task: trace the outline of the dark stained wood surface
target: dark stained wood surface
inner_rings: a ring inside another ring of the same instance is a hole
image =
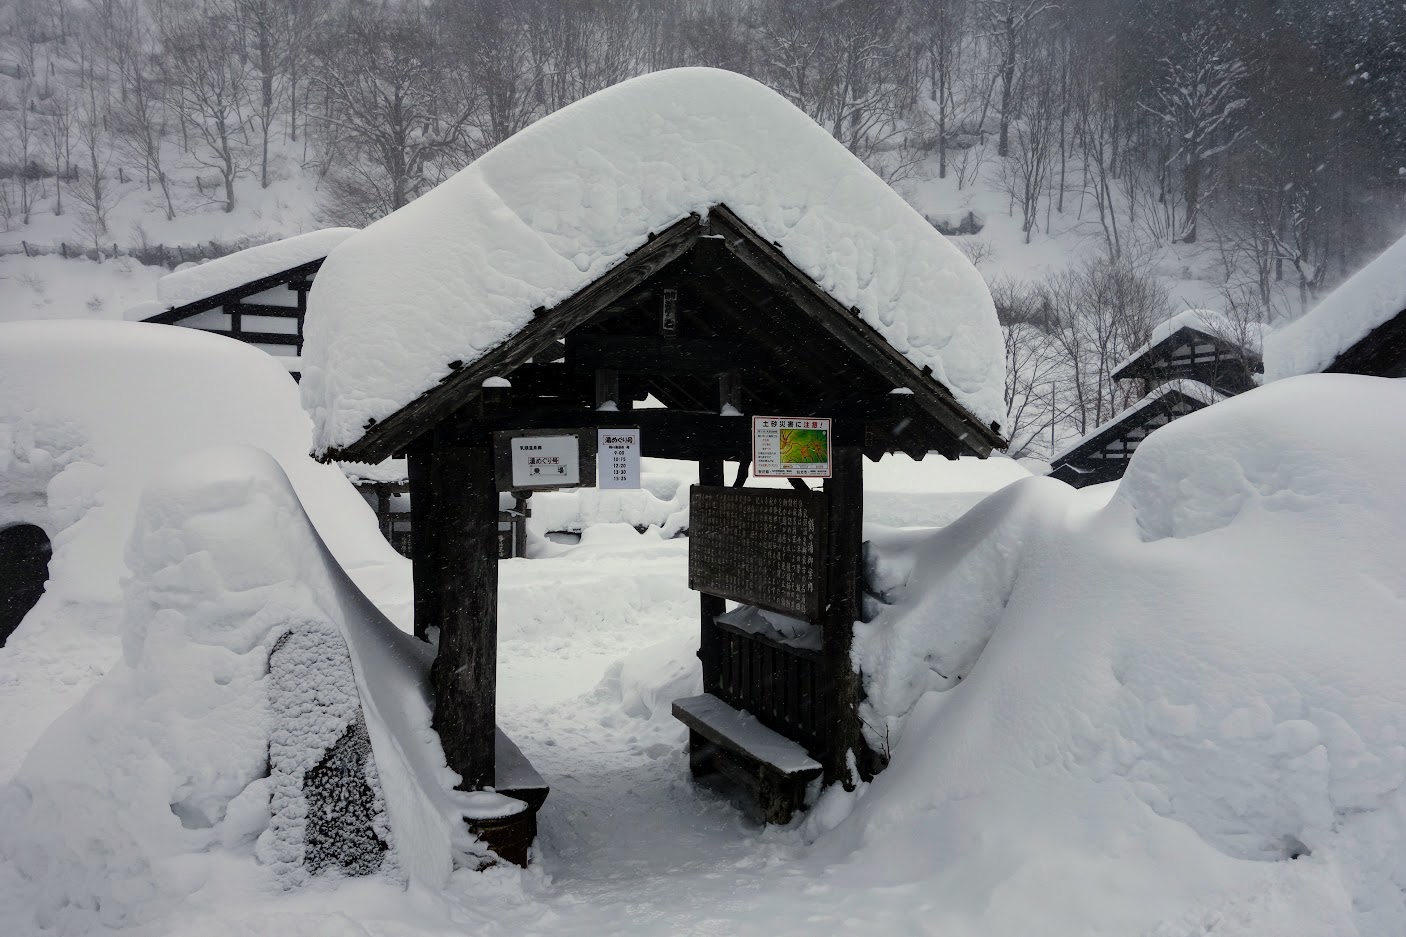
[[[433,726],[440,737],[448,765],[462,776],[461,788],[470,791],[494,785],[496,776],[496,682],[498,570],[497,547],[498,493],[494,482],[493,451],[486,439],[476,447],[434,447],[430,454],[430,477],[435,509],[442,521],[437,532],[438,568],[433,571],[439,593],[439,649],[431,670],[434,704]]]
[[[768,488],[726,488],[694,486],[690,494],[689,549],[689,588],[814,622],[819,619],[825,602],[826,556],[826,497],[820,493]]]

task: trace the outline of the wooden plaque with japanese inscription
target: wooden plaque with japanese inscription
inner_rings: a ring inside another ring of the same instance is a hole
[[[694,590],[756,606],[813,622],[818,621],[824,606],[825,556],[827,501],[824,493],[792,490],[692,486],[690,493],[689,542],[689,587]]]

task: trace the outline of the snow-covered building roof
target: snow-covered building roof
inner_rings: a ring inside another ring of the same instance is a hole
[[[1076,487],[1116,480],[1122,476],[1133,453],[1150,433],[1180,417],[1218,402],[1227,396],[1200,382],[1182,379],[1167,383],[1065,447],[1052,457],[1050,475]]]
[[[1135,351],[1114,370],[1112,377],[1116,380],[1141,379],[1153,384],[1171,380],[1192,380],[1208,385],[1227,395],[1241,393],[1254,387],[1252,374],[1260,372],[1263,366],[1258,352],[1260,339],[1258,327],[1238,329],[1219,312],[1203,309],[1189,309],[1175,315],[1155,327],[1146,343]]]
[[[975,268],[898,195],[813,121],[775,93],[746,77],[711,69],[680,69],[647,75],[599,92],[532,125],[429,193],[343,242],[330,254],[310,295],[303,395],[316,427],[316,449],[336,455],[362,440],[367,431],[422,399],[595,283],[659,235],[726,210],[768,251],[775,250],[858,328],[902,357],[918,381],[935,382],[972,425],[961,433],[998,446],[1004,422],[1002,342],[990,294]],[[685,233],[695,239],[721,237],[704,223]],[[719,240],[722,248],[760,249]]]
[[[1295,375],[1324,371],[1370,374],[1376,376],[1406,376],[1406,237],[1400,239],[1333,291],[1301,318],[1265,336],[1265,381],[1271,381]]]
[[[157,284],[158,300],[168,309],[189,305],[282,273],[327,257],[331,250],[357,232],[354,228],[337,227],[319,230],[263,244],[178,270],[160,279]]]

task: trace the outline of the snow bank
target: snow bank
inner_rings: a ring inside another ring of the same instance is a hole
[[[1351,277],[1300,318],[1268,334],[1265,340],[1265,382],[1321,371],[1330,365],[1336,357],[1375,329],[1406,309],[1406,237],[1403,237]]]
[[[1107,505],[1109,486],[1081,493],[1039,478],[1009,487],[946,530],[879,549],[874,564],[892,605],[857,633],[856,658],[865,668],[872,728],[887,729],[893,761],[837,830],[820,840],[821,852],[854,850],[854,868],[901,867],[935,893],[964,896],[949,913],[977,933],[1406,933],[1406,691],[1399,676],[1406,659],[1406,547],[1398,523],[1406,513],[1406,382],[1324,374],[1276,383],[1192,414],[1148,436]]]
[[[332,249],[357,232],[355,228],[328,228],[271,242],[178,270],[157,280],[157,296],[164,308],[173,308],[204,299],[327,256]]]
[[[461,816],[471,805],[457,791],[431,727],[426,687],[431,649],[395,628],[351,583],[318,537],[285,474],[271,456],[248,447],[217,447],[186,456],[153,481],[143,498],[128,552],[122,661],[75,707],[49,729],[0,796],[0,851],[39,892],[38,924],[63,928],[131,923],[161,912],[204,887],[217,847],[248,853],[257,837],[259,855],[278,875],[304,879],[301,818],[289,805],[289,781],[298,781],[343,726],[357,722],[351,688],[341,683],[338,667],[306,666],[345,640],[375,761],[376,800],[390,821],[375,826],[394,853],[394,867],[432,888],[444,884],[456,853],[475,851]],[[269,676],[269,655],[291,631],[301,675]],[[270,742],[276,766],[300,764],[298,771],[269,779]]]
[[[367,420],[386,418],[449,374],[449,361],[474,361],[524,328],[537,307],[551,307],[593,282],[656,232],[691,213],[724,203],[843,305],[858,308],[861,317],[918,366],[926,366],[981,421],[1004,423],[1003,347],[990,295],[975,268],[892,190],[809,118],[772,91],[743,76],[711,69],[680,69],[650,74],[604,90],[531,125],[432,191],[339,245],[328,258],[311,292],[305,335],[303,398],[317,425],[317,449],[344,446],[360,438]]]
[[[340,560],[353,570],[392,566],[408,576],[407,566],[378,535],[374,516],[336,468],[309,460],[310,424],[298,401],[296,386],[276,360],[249,345],[195,330],[140,323],[38,321],[0,324],[0,526],[30,522],[43,528],[54,543],[49,590],[65,602],[113,603],[119,599],[118,581],[127,571],[122,557],[140,491],[151,475],[186,452],[221,443],[248,443],[270,452],[287,471],[303,503]]]

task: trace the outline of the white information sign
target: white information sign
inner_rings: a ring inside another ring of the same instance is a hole
[[[559,486],[574,486],[580,483],[580,450],[578,437],[571,435],[513,437],[510,445],[513,488],[525,488]]]
[[[785,417],[753,416],[753,474],[757,477],[831,477],[831,422],[829,418],[806,417],[800,418]]]
[[[640,432],[639,428],[619,429],[599,428],[598,433],[597,463],[598,467],[598,487],[602,489],[640,489]]]

